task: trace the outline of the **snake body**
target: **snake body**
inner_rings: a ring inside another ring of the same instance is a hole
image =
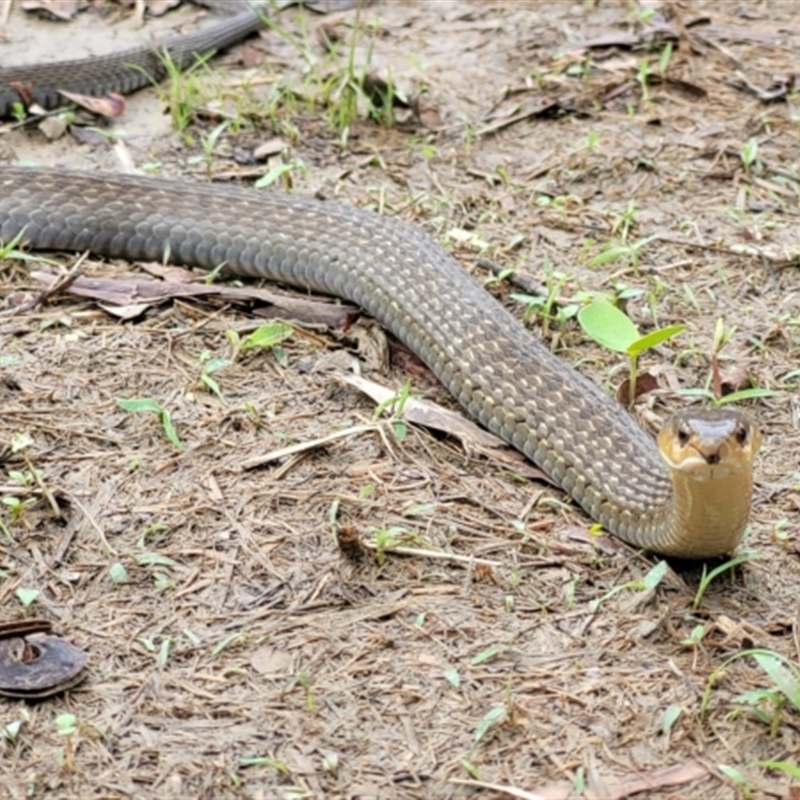
[[[230,46],[263,26],[262,17],[246,3],[229,0],[216,0],[212,5],[222,10],[237,10],[236,14],[196,32],[168,38],[155,46],[145,44],[105,55],[31,65],[0,66],[0,118],[11,117],[15,104],[24,99],[35,102],[44,109],[54,109],[64,104],[63,91],[99,97],[107,92],[130,93],[165,78],[167,58],[180,71],[194,63],[197,58]]]
[[[667,430],[661,456],[649,434],[596,385],[549,352],[506,309],[472,279],[451,255],[418,229],[399,220],[340,205],[234,187],[191,184],[140,177],[0,166],[0,238],[7,243],[19,234],[30,248],[90,251],[103,257],[165,261],[212,270],[224,263],[229,273],[271,280],[348,299],[362,306],[419,355],[470,415],[524,453],[566,491],[595,519],[628,543],[667,555],[700,559],[730,552],[738,544],[748,519],[752,484],[750,465],[761,435],[739,411],[679,417]],[[246,11],[192,39],[172,40],[173,58],[224,46],[260,24],[254,12]],[[69,64],[86,64],[79,91],[132,90],[131,75],[104,80],[103,74],[113,63],[126,65],[152,55],[150,48],[140,48],[102,61],[95,58]],[[54,74],[38,64],[18,74],[33,85],[39,103],[50,105],[51,91],[64,75],[62,63]],[[5,68],[0,74],[0,115],[7,114],[12,101],[3,86],[16,73]],[[688,455],[689,471],[680,469]]]

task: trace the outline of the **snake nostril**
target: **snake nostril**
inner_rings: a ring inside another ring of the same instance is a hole
[[[704,458],[709,465],[717,465],[720,461],[720,456],[718,452],[714,452],[716,453],[704,454]]]

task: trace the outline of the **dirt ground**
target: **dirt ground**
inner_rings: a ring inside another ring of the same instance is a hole
[[[734,332],[718,356],[724,376],[775,392],[746,404],[764,430],[746,564],[713,580],[695,608],[701,568],[672,564],[656,587],[641,582],[659,560],[587,535],[591,522],[564,494],[460,439],[411,424],[400,438],[390,420],[375,421],[376,403],[339,378],[354,370],[396,392],[409,377],[413,394],[455,409],[446,391],[401,347],[364,318],[345,330],[305,321],[276,349],[253,350],[214,372],[211,359],[232,359],[231,330],[243,337],[263,322],[264,304],[219,298],[180,298],[109,313],[110,304],[64,292],[35,308],[19,306],[43,287],[30,273],[53,266],[8,258],[0,264],[0,495],[0,607],[4,621],[43,616],[91,657],[81,685],[38,703],[9,699],[0,702],[0,794],[11,797],[627,797],[799,797],[800,697],[741,652],[758,647],[796,663],[800,658],[798,467],[800,108],[797,93],[800,14],[793,2],[385,2],[324,15],[293,7],[271,13],[276,26],[211,61],[184,135],[174,131],[167,89],[138,92],[120,118],[50,139],[35,126],[1,128],[2,163],[25,162],[248,183],[269,174],[271,187],[372,208],[423,226],[483,282],[490,264],[515,273],[527,290],[500,279],[489,283],[520,317],[527,306],[509,297],[540,285],[556,299],[546,323],[534,313],[529,323],[558,354],[613,391],[627,371],[623,358],[588,341],[569,311],[590,293],[615,293],[642,330],[685,321],[687,331],[642,358],[660,385],[636,406],[641,423],[652,431],[674,410],[700,401],[683,390],[708,387],[716,323]],[[3,64],[76,55],[101,27],[111,48],[157,33],[210,24],[208,13],[186,5],[138,28],[128,10],[98,2],[63,24],[32,17],[16,2],[1,32]],[[414,108],[396,107],[393,128],[370,119],[363,104],[345,131],[334,126],[351,81],[368,73],[390,80]],[[149,397],[168,411],[184,450],[169,442],[157,415],[124,411],[118,400]],[[148,277],[141,266],[88,260],[83,274],[117,280]],[[324,443],[249,469],[247,462],[320,438]],[[37,468],[62,510],[60,519],[30,479]],[[335,534],[379,549],[341,549]],[[76,717],[71,733],[58,728],[66,713]]]

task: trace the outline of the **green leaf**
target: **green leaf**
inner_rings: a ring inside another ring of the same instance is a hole
[[[489,711],[483,718],[477,727],[474,740],[476,744],[482,739],[493,725],[500,720],[505,718],[507,712],[505,706],[497,706]]]
[[[55,720],[58,734],[64,736],[68,736],[77,732],[76,722],[77,722],[76,716],[70,713],[64,713],[57,716]]]
[[[178,562],[164,555],[154,552],[145,552],[134,557],[139,566],[160,566],[174,568],[181,566]]]
[[[651,332],[631,344],[628,350],[629,354],[635,356],[675,336],[687,328],[686,324],[668,326]]]
[[[470,663],[474,666],[479,665],[493,658],[497,655],[502,652],[502,648],[496,645],[493,645],[486,648],[473,658]]]
[[[796,710],[800,711],[800,669],[795,669],[791,671],[783,666],[780,659],[768,651],[758,651],[753,654],[754,659],[791,703]]]
[[[631,247],[627,245],[623,246],[612,247],[600,253],[589,261],[589,267],[601,266],[627,256],[631,255]]]
[[[668,566],[667,562],[662,560],[655,565],[642,579],[642,581],[644,588],[651,590],[655,588],[660,584],[667,572]]]
[[[402,511],[402,515],[407,517],[424,516],[434,512],[438,505],[434,503],[418,503],[410,506]]]
[[[15,591],[15,596],[17,597],[24,607],[28,607],[36,600],[40,593],[39,589],[32,589],[20,588]]]
[[[631,320],[619,309],[607,302],[599,301],[590,304],[581,309],[578,314],[579,323],[588,336],[601,345],[615,351],[627,353],[631,345],[640,338],[639,331]]]
[[[157,401],[147,398],[133,398],[117,400],[117,406],[126,411],[136,413],[147,412],[156,413],[160,413],[162,409],[161,405]]]
[[[251,349],[256,349],[272,347],[289,337],[293,332],[292,326],[279,321],[274,321],[261,326],[242,340],[239,352],[243,353]]]
[[[24,433],[13,434],[11,438],[11,447],[13,452],[15,453],[25,449],[34,443],[30,434]]]
[[[240,767],[257,766],[266,766],[274,769],[280,773],[286,775],[290,775],[290,771],[286,765],[274,759],[267,757],[244,757],[239,760]]]
[[[130,579],[129,575],[125,567],[120,563],[116,561],[109,569],[109,576],[112,582],[118,585],[128,583]]]
[[[723,405],[752,399],[776,396],[779,392],[765,388],[755,387],[734,392],[721,398],[717,401],[717,405]]]
[[[757,762],[758,766],[768,769],[771,769],[781,771],[794,778],[800,781],[800,768],[797,766],[788,762],[780,761],[780,762],[768,760],[769,761],[761,761]]]
[[[204,364],[204,373],[209,374],[220,369],[222,369],[231,366],[232,362],[228,359],[219,357],[214,357],[207,360]]]
[[[682,713],[682,707],[678,704],[672,704],[665,711],[662,723],[662,732],[665,736],[668,734]]]
[[[745,776],[736,768],[729,765],[720,764],[716,766],[724,775],[740,786],[746,786],[747,782]]]
[[[295,165],[290,163],[279,163],[273,167],[264,175],[255,181],[254,188],[258,189],[265,188],[273,184],[282,176],[287,173],[291,172]]]
[[[400,441],[402,441],[406,438],[408,430],[406,423],[399,421],[392,421],[391,426],[396,438]]]
[[[457,669],[452,668],[445,671],[444,676],[447,681],[456,689],[460,688],[461,682],[460,675]]]
[[[161,413],[161,419],[165,434],[170,441],[177,449],[182,451],[185,450],[185,446],[179,438],[172,422],[171,416],[168,410],[162,408]]]

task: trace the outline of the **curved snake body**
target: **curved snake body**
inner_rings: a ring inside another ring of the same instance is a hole
[[[188,184],[146,178],[0,166],[0,236],[6,243],[21,233],[32,248],[89,251],[101,256],[163,261],[211,269],[224,263],[230,273],[268,279],[349,299],[371,313],[421,357],[467,411],[488,428],[525,453],[571,495],[594,518],[627,542],[667,555],[700,558],[727,553],[737,545],[746,523],[752,487],[749,463],[758,446],[757,430],[746,442],[726,445],[745,468],[726,469],[711,491],[702,484],[721,471],[719,466],[704,467],[689,478],[666,466],[650,437],[601,389],[546,350],[501,304],[473,281],[456,260],[421,231],[398,220],[331,203],[231,187]],[[178,51],[187,53],[224,46],[260,24],[253,12],[247,11],[191,40],[181,36]],[[25,74],[42,93],[39,102],[50,103],[44,66],[26,67]],[[728,439],[751,426],[741,414],[720,413]],[[704,453],[705,416],[695,418],[697,451]],[[130,60],[152,53],[146,47],[122,55]],[[0,89],[0,114],[8,112],[9,96]],[[735,514],[726,509],[725,496],[737,497]],[[115,88],[130,91],[131,85],[120,78]],[[0,81],[15,73],[2,70]]]

